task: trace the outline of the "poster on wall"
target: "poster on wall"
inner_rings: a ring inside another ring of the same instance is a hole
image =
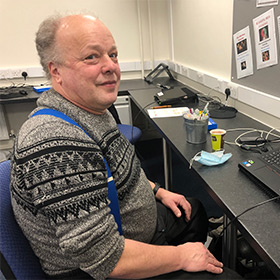
[[[257,69],[268,67],[274,65],[278,63],[277,49],[276,40],[275,21],[274,16],[274,9],[272,8],[258,17],[253,20],[254,31],[255,39],[256,53]]]
[[[250,31],[249,26],[237,32],[233,35],[234,49],[235,51],[236,63],[237,79],[239,79],[249,75],[253,75],[253,68],[252,53],[250,35]]]

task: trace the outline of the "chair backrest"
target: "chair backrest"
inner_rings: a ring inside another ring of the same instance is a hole
[[[142,131],[137,127],[131,125],[123,124],[118,124],[118,127],[120,131],[130,142],[130,143],[134,144],[140,139],[142,135]]]
[[[46,279],[46,276],[42,270],[39,260],[35,255],[27,239],[23,234],[16,221],[12,210],[9,185],[10,183],[10,161],[5,161],[0,163],[0,224],[1,222],[0,231],[0,239],[1,261],[1,270],[4,276],[8,279],[16,279],[20,280],[27,279]]]
[[[119,129],[124,136],[130,141],[130,143],[134,144],[140,139],[142,135],[142,130],[137,127],[130,125],[126,124],[122,124],[119,117],[118,112],[113,103],[108,109],[111,113],[115,120],[117,124]]]

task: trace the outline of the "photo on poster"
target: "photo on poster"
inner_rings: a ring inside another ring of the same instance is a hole
[[[268,25],[265,26],[259,29],[259,38],[260,42],[265,40],[269,38],[269,32]]]
[[[241,69],[243,72],[243,70],[247,69],[246,61],[242,61],[241,64]]]
[[[247,39],[246,39],[242,40],[243,41],[237,43],[236,45],[237,49],[237,53],[240,54],[245,51],[247,51]]]
[[[270,57],[269,59],[269,50],[265,50],[267,51],[263,51],[262,54],[262,60],[263,62],[268,61],[269,61]]]

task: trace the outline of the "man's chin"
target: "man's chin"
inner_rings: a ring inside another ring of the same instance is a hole
[[[117,100],[118,92],[117,90],[117,92],[113,92],[111,93],[109,98],[108,99],[108,103],[109,107]]]
[[[115,101],[110,103],[109,102],[106,106],[106,110],[107,109],[113,105]]]

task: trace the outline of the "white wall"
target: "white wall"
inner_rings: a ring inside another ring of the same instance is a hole
[[[231,65],[232,30],[233,6],[233,0],[172,0],[172,15],[173,23],[174,45],[174,61],[180,63],[197,70],[227,79],[230,79]]]
[[[127,62],[133,62],[150,61],[152,57],[156,60],[169,58],[169,38],[167,16],[168,0],[101,0],[58,0],[15,0],[11,1],[7,0],[0,0],[0,35],[1,41],[0,64],[0,69],[38,67],[40,66],[34,42],[35,34],[40,23],[48,16],[58,12],[60,13],[81,12],[92,14],[100,18],[108,27],[111,31],[117,44],[119,52],[119,60],[121,65]],[[150,34],[154,37],[151,45]],[[133,64],[128,66],[133,69]],[[149,24],[151,21],[152,24],[151,29]],[[154,50],[150,49],[153,45]],[[150,18],[148,9],[150,9]]]

